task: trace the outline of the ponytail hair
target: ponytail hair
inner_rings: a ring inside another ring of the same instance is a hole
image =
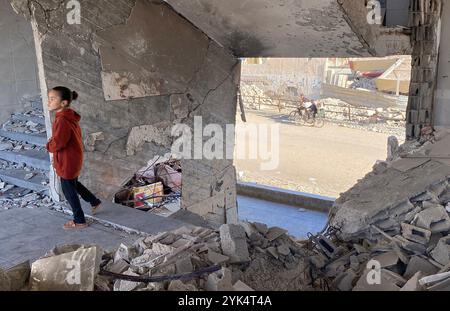
[[[79,96],[77,92],[75,91],[71,91],[69,88],[61,86],[58,86],[52,89],[52,90],[59,93],[62,100],[68,101],[69,105],[75,100],[77,100]]]

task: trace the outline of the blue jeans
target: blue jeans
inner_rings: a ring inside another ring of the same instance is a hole
[[[80,203],[79,194],[83,200],[91,204],[92,207],[95,207],[101,204],[101,201],[86,188],[76,179],[68,180],[61,178],[61,184],[63,193],[70,205],[73,212],[74,218],[74,222],[77,224],[85,224],[86,222],[85,216]]]

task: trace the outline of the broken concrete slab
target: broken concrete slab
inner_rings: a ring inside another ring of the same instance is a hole
[[[268,240],[272,242],[273,241],[279,238],[287,233],[288,231],[284,229],[277,227],[273,227],[269,229],[269,231],[265,235]]]
[[[194,271],[194,268],[190,257],[184,257],[176,262],[176,272],[177,274],[181,274],[190,273]]]
[[[31,266],[29,261],[23,263],[11,268],[7,270],[6,269],[6,274],[8,277],[11,283],[11,290],[14,291],[19,291],[28,287],[31,273]],[[0,282],[1,284],[1,279]]]
[[[51,257],[40,259],[32,264],[31,275],[31,291],[94,291],[94,285],[95,277],[99,271],[101,258],[104,252],[97,246],[83,247],[75,251]]]
[[[232,273],[230,269],[224,267],[219,271],[209,275],[206,283],[205,287],[207,291],[231,291],[233,290],[232,281]]]
[[[419,256],[413,256],[410,260],[405,272],[403,276],[405,279],[409,279],[413,277],[416,273],[420,271],[422,273],[422,277],[432,275],[438,272],[439,269],[432,264],[427,260]]]
[[[106,266],[105,270],[113,273],[120,274],[128,270],[130,266],[130,264],[121,258],[120,258],[117,260],[112,261]]]
[[[127,281],[123,280],[117,280],[114,285],[114,291],[126,292],[136,290],[134,289],[146,287],[144,283]],[[129,270],[122,274],[132,276],[140,276],[130,270]]]
[[[237,281],[233,286],[234,291],[246,292],[250,291],[254,291],[254,289],[253,289],[247,285],[243,282],[241,281]]]
[[[133,247],[132,246],[128,246],[122,243],[117,250],[115,254],[114,259],[115,262],[119,262],[121,259],[127,262],[130,262],[132,258],[136,257],[137,253],[137,250]]]
[[[279,255],[276,248],[274,247],[270,247],[265,250],[276,259],[279,259]]]
[[[389,270],[382,269],[380,272],[380,279],[378,280],[372,278],[372,273],[378,272],[367,268],[358,281],[356,285],[353,289],[353,291],[400,291],[401,287],[398,286],[395,281],[392,280],[385,272]]]
[[[246,222],[240,222],[239,225],[241,225],[244,229],[246,233],[248,238],[249,238],[255,234],[260,232],[250,223]]]
[[[14,148],[14,145],[12,143],[8,142],[4,143],[0,143],[0,151],[10,150]]]
[[[214,264],[219,264],[226,263],[228,260],[229,262],[229,257],[218,253],[210,249],[209,248],[207,256],[208,260]]]
[[[357,275],[352,269],[348,269],[347,271],[343,273],[341,277],[337,278],[336,277],[337,287],[340,291],[351,291],[353,287],[353,283],[357,277]]]
[[[419,280],[423,277],[422,272],[418,271],[414,276],[410,278],[406,284],[402,287],[400,291],[421,291],[422,289],[421,285],[419,284]]]
[[[192,284],[185,284],[180,280],[173,280],[175,281],[171,281],[168,287],[168,291],[178,291],[191,292],[199,290]]]
[[[418,167],[419,167],[430,161],[430,159],[428,158],[402,158],[390,163],[390,167],[395,169],[401,172],[406,172]]]
[[[11,291],[11,281],[8,276],[4,270],[0,268],[0,291]]]
[[[338,235],[339,238],[345,241],[352,241],[363,238],[368,236],[370,225],[382,219],[386,219],[390,217],[399,220],[404,219],[404,215],[396,213],[391,215],[389,211],[408,199],[413,198],[424,193],[430,185],[440,181],[446,180],[450,173],[450,167],[432,160],[419,167],[403,173],[391,168],[378,175],[371,175],[363,179],[355,186],[341,197],[335,204],[330,216],[330,226],[340,229]]]
[[[440,240],[436,247],[431,253],[432,258],[439,263],[444,266],[448,265],[450,262],[450,236],[448,236],[441,239]]]
[[[432,233],[437,233],[446,231],[450,231],[450,218],[443,206],[437,206],[432,208],[428,208],[421,212],[417,214],[416,219],[416,223],[415,221],[416,226],[426,229],[431,230]]]
[[[291,254],[291,252],[289,246],[285,244],[284,244],[277,246],[277,252],[282,255],[287,256]]]
[[[241,225],[225,224],[220,227],[220,231],[221,245],[223,252],[223,254],[229,257],[231,263],[241,263],[250,261],[246,236],[245,230]]]
[[[423,244],[417,243],[406,239],[402,236],[399,235],[395,236],[395,241],[397,241],[402,248],[413,253],[417,255],[425,254],[427,249]]]
[[[380,263],[382,269],[383,268],[389,268],[398,264],[400,260],[399,256],[398,256],[397,252],[393,251],[392,251],[377,256],[372,259]]]
[[[267,225],[262,223],[258,223],[257,222],[253,223],[253,225],[261,234],[266,235],[269,231],[269,229]]]

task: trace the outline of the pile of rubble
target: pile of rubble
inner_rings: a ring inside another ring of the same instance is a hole
[[[210,274],[200,275],[195,278],[186,280],[181,279],[156,283],[132,282],[125,280],[111,280],[105,283],[105,277],[102,277],[102,286],[97,286],[105,290],[125,291],[154,290],[188,291],[267,290],[305,290],[308,286],[304,283],[305,267],[302,260],[306,254],[299,243],[287,235],[285,230],[276,227],[270,228],[263,224],[243,223],[239,225],[222,225],[219,231],[200,227],[190,228],[184,227],[174,231],[140,239],[132,246],[121,245],[119,249],[102,263],[105,270],[113,273],[139,277],[152,277],[189,274],[210,267],[220,266],[220,270]]]
[[[121,245],[115,252],[106,253],[98,247],[74,245],[56,248],[43,258],[33,263],[29,270],[29,276],[24,283],[24,278],[10,277],[8,284],[15,284],[13,288],[22,288],[34,290],[87,290],[110,291],[198,291],[307,290],[311,288],[305,283],[306,267],[303,259],[307,254],[301,244],[286,234],[285,230],[276,227],[270,228],[263,224],[242,223],[238,225],[222,225],[219,231],[200,227],[186,227],[152,236],[142,237],[132,245]],[[75,275],[66,265],[70,261],[73,267],[79,267],[79,275]],[[12,274],[5,271],[3,275]]]
[[[6,210],[22,208],[32,209],[37,208],[45,208],[51,210],[62,210],[62,208],[59,204],[55,204],[49,196],[45,194],[39,193],[13,186],[14,185],[9,185],[4,182],[0,182],[0,210]]]
[[[39,193],[9,184],[0,178],[0,209],[7,210],[15,208],[38,208],[42,207],[52,209],[59,208],[52,201],[48,195],[44,192]],[[42,109],[31,107],[26,112],[16,115],[3,124],[1,131],[13,134],[17,133],[22,134],[43,134],[47,132],[44,124],[38,123],[26,119],[42,118]],[[42,186],[48,186],[48,172],[28,166],[24,163],[16,163],[4,160],[0,160],[0,171],[21,170],[27,172],[23,179],[30,180],[38,175],[43,177],[41,182]],[[9,138],[0,135],[0,151],[10,152],[33,151],[43,151],[45,147],[19,141]],[[31,106],[35,105],[40,106],[42,105],[40,98],[31,99],[27,104]]]
[[[376,83],[376,79],[372,78],[368,78],[361,76],[355,78],[353,83],[351,84],[350,88],[355,89],[363,89],[372,91],[376,91],[377,89]]]
[[[376,109],[361,106],[359,107],[352,106],[347,103],[335,98],[326,98],[319,101],[322,103],[325,113],[326,119],[341,126],[369,131],[381,133],[387,133],[395,136],[399,138],[404,137],[405,128],[406,124],[405,119],[405,109],[397,108],[389,108],[385,109],[381,108]]]
[[[435,133],[425,133],[421,141],[406,144],[391,151],[391,161],[378,163],[372,172],[339,198],[330,214],[329,226],[326,234],[310,239],[310,247],[316,254],[310,258],[314,273],[315,286],[326,284],[333,289],[344,290],[430,290],[450,290],[450,135],[446,130]]]

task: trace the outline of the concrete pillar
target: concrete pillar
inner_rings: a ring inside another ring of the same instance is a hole
[[[450,27],[450,3],[447,1],[443,1],[443,9],[441,21],[441,28],[439,56],[437,86],[434,108],[434,114],[435,126],[436,128],[443,127],[450,127],[450,35],[449,31]]]

